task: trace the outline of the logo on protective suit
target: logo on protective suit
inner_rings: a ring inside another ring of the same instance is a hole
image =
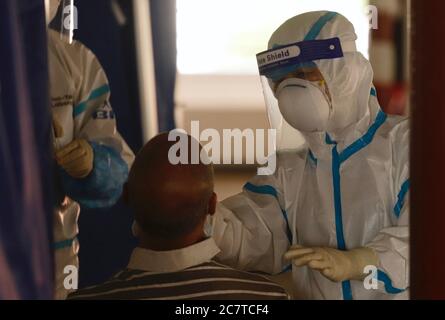
[[[51,99],[52,103],[52,107],[57,108],[59,107],[72,106],[74,102],[74,99],[72,95],[62,95],[64,96],[60,96],[52,97]]]
[[[104,106],[96,110],[93,114],[93,119],[96,120],[109,120],[115,119],[115,113],[107,101]]]

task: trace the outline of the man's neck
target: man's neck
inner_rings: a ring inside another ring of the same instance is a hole
[[[139,243],[139,247],[150,250],[155,251],[169,251],[182,249],[193,245],[202,241],[207,237],[202,233],[198,235],[191,235],[178,239],[157,239],[152,237],[146,236],[142,236]]]

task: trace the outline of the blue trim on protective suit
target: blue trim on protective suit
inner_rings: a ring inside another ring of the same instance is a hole
[[[335,213],[336,229],[337,243],[338,249],[342,250],[346,250],[346,247],[343,230],[342,211],[341,195],[340,174],[340,168],[341,164],[340,157],[337,150],[337,146],[335,146],[332,151],[332,169],[334,189],[334,201]]]
[[[342,215],[341,193],[340,176],[340,165],[341,167],[340,157],[337,150],[337,146],[335,145],[332,151],[332,168],[333,180],[334,198],[335,218],[335,222],[337,242],[337,246],[339,250],[346,250],[346,246],[344,237]],[[342,282],[342,291],[344,300],[353,300],[352,294],[351,285],[349,280]]]
[[[410,180],[408,179],[402,184],[401,189],[398,195],[398,200],[394,208],[394,212],[397,218],[399,218],[403,207],[406,195],[410,187]]]
[[[315,165],[316,167],[318,163],[318,161],[316,157],[315,157],[311,150],[309,150],[308,153],[310,158]]]
[[[375,121],[363,137],[356,141],[348,147],[341,153],[340,158],[340,162],[343,162],[350,158],[350,157],[364,148],[371,143],[377,131],[380,127],[386,120],[388,116],[384,112],[380,110],[377,116]]]
[[[81,114],[85,111],[89,102],[100,97],[101,96],[106,94],[110,92],[110,88],[108,84],[106,84],[92,91],[89,96],[86,100],[80,103],[73,108],[73,117],[76,117]]]
[[[387,118],[386,114],[380,110],[374,122],[364,136],[359,139],[346,148],[343,152],[339,154],[337,148],[337,143],[330,138],[330,136],[326,133],[326,143],[330,145],[334,145],[332,152],[332,171],[334,195],[335,220],[337,243],[338,250],[347,250],[344,236],[342,216],[341,189],[341,179],[340,170],[341,164],[347,160],[353,155],[361,150],[371,143],[378,129],[380,128]],[[344,300],[351,300],[353,299],[350,281],[342,281],[342,291]]]
[[[284,269],[283,267],[283,270],[279,273],[281,274],[291,271],[292,271],[292,264],[287,265]]]
[[[315,40],[318,36],[321,31],[326,24],[327,23],[335,17],[337,16],[337,12],[328,12],[319,19],[313,26],[304,39],[304,41],[311,40]]]
[[[392,282],[388,275],[384,272],[380,270],[378,270],[377,275],[377,279],[382,282],[384,283],[385,291],[390,294],[397,294],[401,293],[405,291],[405,289],[401,289],[393,287]]]
[[[253,184],[248,182],[248,183],[245,184],[244,188],[249,191],[255,193],[261,194],[270,195],[278,199],[278,194],[275,188],[269,185],[258,186],[254,185]]]
[[[72,245],[75,239],[78,239],[76,238],[72,238],[74,239],[69,239],[57,242],[56,241],[53,245],[53,248],[56,250],[62,250],[60,249],[70,248]]]
[[[244,188],[249,191],[254,193],[266,195],[270,195],[273,196],[279,203],[278,194],[275,188],[269,185],[257,186],[253,184],[249,182],[245,184]],[[291,245],[293,242],[293,238],[288,218],[287,212],[283,209],[281,208],[283,216],[285,220],[286,224],[286,229],[288,239]]]
[[[91,143],[94,153],[94,165],[93,170],[88,177],[81,179],[77,179],[70,176],[61,168],[62,184],[67,195],[74,200],[78,202],[82,206],[89,208],[105,208],[113,206],[118,200],[121,195],[123,185],[127,179],[128,175],[128,165],[114,149],[105,145],[94,143]]]
[[[336,141],[332,140],[332,139],[327,132],[325,138],[325,143],[331,145],[336,145],[337,143]]]
[[[370,91],[371,96],[377,97],[377,93],[375,88],[371,88],[371,93]]]

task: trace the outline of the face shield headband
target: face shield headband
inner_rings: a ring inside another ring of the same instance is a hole
[[[339,37],[330,39],[320,40],[309,40],[295,43],[283,46],[279,46],[269,50],[257,54],[257,59],[260,75],[272,80],[273,81],[277,81],[279,80],[289,73],[294,71],[298,68],[308,66],[313,66],[315,60],[331,59],[342,58],[344,55]]]

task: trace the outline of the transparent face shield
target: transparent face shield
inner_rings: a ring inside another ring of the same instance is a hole
[[[75,5],[74,0],[46,0],[47,20],[48,25],[54,29],[60,32],[60,38],[68,43],[73,43],[74,31],[78,26],[78,14],[77,9]]]
[[[323,40],[315,40],[305,41],[284,46],[280,46],[258,54],[257,58],[270,127],[277,130],[277,150],[294,149],[299,147],[304,143],[304,139],[299,131],[292,126],[285,120],[281,111],[277,94],[284,85],[289,86],[302,86],[307,84],[302,83],[299,79],[310,82],[310,84],[320,89],[319,93],[324,96],[326,101],[331,101],[328,87],[320,71],[314,61],[324,59],[333,59],[343,57],[340,41],[338,38]]]

